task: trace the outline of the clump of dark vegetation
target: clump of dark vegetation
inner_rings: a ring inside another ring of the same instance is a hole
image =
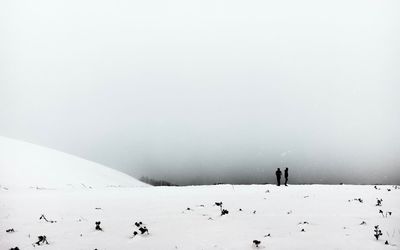
[[[147,234],[149,234],[149,231],[146,226],[144,226],[142,222],[136,222],[134,223],[135,225],[138,229],[142,235],[146,233]],[[137,234],[138,236],[138,232],[136,231],[133,232],[133,236],[134,238]]]
[[[379,225],[375,225],[377,226],[374,226],[374,235],[377,241],[379,238],[379,237],[383,235],[380,229],[379,230]]]
[[[261,243],[261,241],[257,240],[253,240],[253,244],[258,248]]]
[[[355,198],[354,200],[359,201],[361,203],[363,203],[363,199],[359,198]]]
[[[302,227],[301,232],[305,232],[305,229],[303,228]]]
[[[215,202],[215,205],[220,207],[221,215],[222,216],[230,213],[229,212],[227,209],[223,209],[222,205],[223,207],[223,202]]]
[[[95,225],[95,230],[99,231],[103,231],[103,230],[100,226],[101,222],[100,221],[96,221],[95,223],[96,227]]]
[[[44,234],[43,236],[38,236],[38,241],[33,244],[33,246],[37,245],[39,246],[45,244],[49,245],[47,244],[49,244],[47,240],[47,238]]]
[[[228,214],[229,214],[229,211],[225,209],[222,209],[221,212],[221,216]]]
[[[42,214],[39,219],[40,221],[42,219],[46,221],[47,222],[51,223],[55,223],[58,221],[53,220],[49,220],[44,216],[46,215]]]
[[[141,234],[145,234],[145,233],[149,234],[149,232],[147,228],[146,227],[145,225],[144,227],[140,227],[139,230],[141,233]]]
[[[348,202],[355,201],[359,201],[357,202],[363,203],[364,202],[362,198],[355,198],[352,200],[349,199]]]
[[[303,224],[306,225],[304,224],[309,224],[309,222],[305,221],[304,222],[300,222],[298,223],[299,225]]]
[[[6,232],[8,233],[12,233],[16,231],[12,228],[11,229],[7,229]]]
[[[17,247],[13,247],[15,248],[11,248],[8,250],[21,250]]]
[[[359,224],[361,225],[365,225],[368,224],[364,221],[363,221]]]
[[[153,186],[178,186],[178,185],[170,183],[170,182],[163,180],[158,180],[154,179],[144,176],[143,175],[140,179],[140,181],[144,182],[145,183],[149,184]]]
[[[378,199],[377,197],[377,202],[376,206],[382,206],[383,199]]]

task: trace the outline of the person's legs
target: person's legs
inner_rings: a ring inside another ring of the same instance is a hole
[[[277,186],[280,186],[280,179],[281,178],[277,177]]]
[[[289,178],[285,177],[285,186],[287,186],[288,179]]]

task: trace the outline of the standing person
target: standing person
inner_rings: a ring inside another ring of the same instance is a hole
[[[288,169],[287,167],[284,171],[285,182],[285,186],[287,186],[288,178]]]
[[[280,186],[280,182],[282,173],[280,169],[281,168],[277,168],[276,173],[277,182],[277,186]]]

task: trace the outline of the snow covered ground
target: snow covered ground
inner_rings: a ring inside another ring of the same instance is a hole
[[[0,137],[0,250],[17,247],[21,249],[89,250],[162,249],[204,250],[209,249],[257,249],[252,240],[260,240],[259,249],[400,249],[400,188],[396,186],[314,185],[295,185],[277,187],[273,185],[225,185],[178,187],[150,187],[126,175],[100,165],[52,150]],[[141,234],[134,222],[143,222],[150,234]],[[48,245],[33,246],[43,234],[47,237]],[[375,224],[383,231],[378,241],[373,237]],[[222,208],[230,212],[222,216],[220,207],[214,204],[223,201]],[[100,221],[103,231],[95,230],[95,221]],[[383,200],[381,206],[376,206],[378,198]],[[133,231],[140,233],[133,237]],[[43,214],[47,220],[40,219]],[[15,232],[5,232],[11,229]],[[389,245],[384,244],[387,239]]]
[[[261,240],[259,248],[270,249],[400,249],[400,190],[390,186],[378,186],[379,191],[370,186],[299,185],[284,187],[269,185],[252,185],[242,186],[219,185],[215,186],[118,188],[43,190],[30,189],[22,190],[0,190],[0,249],[7,249],[17,246],[21,249],[33,249],[32,243],[36,242],[39,235],[46,235],[50,245],[38,246],[34,248],[53,249],[103,249],[255,249],[252,240]],[[139,231],[133,223],[143,221],[151,234],[132,236],[134,231]],[[383,234],[377,242],[373,235],[374,225],[378,225]],[[221,216],[220,208],[214,204],[221,201],[230,214]],[[38,219],[43,213],[48,220],[56,220],[55,224]],[[95,221],[101,221],[102,231],[95,231]],[[382,207],[376,206],[376,198],[383,198]],[[379,210],[385,213],[389,211],[393,214],[383,217]],[[15,229],[14,233],[5,233],[10,228]],[[383,244],[387,239],[390,245]],[[355,199],[362,198],[362,203]]]

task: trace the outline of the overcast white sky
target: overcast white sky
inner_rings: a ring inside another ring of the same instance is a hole
[[[400,183],[400,2],[383,0],[317,1],[189,1],[185,0],[113,1],[53,1],[49,0],[21,1],[0,1],[0,134],[50,147],[96,161],[138,177],[144,175],[184,183],[272,181],[275,167],[289,167],[295,182]]]

